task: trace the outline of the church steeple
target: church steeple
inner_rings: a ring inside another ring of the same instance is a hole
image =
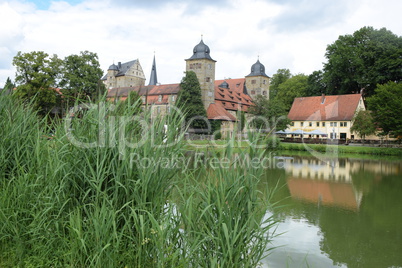
[[[155,55],[154,55],[152,67],[151,74],[150,78],[149,85],[156,85],[158,83],[157,78],[156,64],[155,59]]]

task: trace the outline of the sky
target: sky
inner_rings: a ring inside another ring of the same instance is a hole
[[[184,75],[185,67],[185,59],[191,58],[193,49],[202,39],[210,49],[210,55],[216,61],[216,79],[241,78],[249,74],[252,66],[258,59],[265,65],[267,75],[272,76],[279,69],[287,68],[294,74],[303,73],[308,75],[317,70],[321,70],[325,61],[326,47],[336,41],[340,35],[352,34],[364,26],[371,26],[376,29],[385,28],[402,37],[402,21],[399,14],[402,9],[402,1],[398,0],[216,0],[70,0],[63,1],[37,0],[0,0],[0,87],[3,87],[8,76],[14,81],[15,69],[12,63],[13,57],[19,52],[43,51],[50,55],[56,54],[61,58],[87,50],[98,55],[101,68],[105,74],[110,64],[138,59],[144,71],[148,85],[154,54],[156,58],[158,81],[163,84],[179,83]]]

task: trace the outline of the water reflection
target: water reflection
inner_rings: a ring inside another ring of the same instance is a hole
[[[402,161],[347,159],[327,159],[323,161],[314,158],[304,157],[288,157],[278,159],[283,162],[283,170],[267,170],[266,183],[277,183],[284,186],[277,191],[276,199],[283,205],[278,212],[282,217],[282,222],[279,227],[279,232],[287,232],[276,239],[275,246],[285,245],[275,251],[265,262],[265,267],[402,267]]]

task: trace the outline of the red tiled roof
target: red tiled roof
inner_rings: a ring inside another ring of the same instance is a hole
[[[162,98],[160,102],[159,99],[159,95],[150,95],[147,97],[147,101],[149,105],[154,104],[158,105],[163,104],[167,104],[170,102],[168,101],[169,95],[162,95]]]
[[[146,94],[147,90],[148,92],[155,86],[151,85],[153,86],[145,86],[127,87],[123,87],[113,88],[109,90],[108,91],[107,97],[109,98],[122,97],[126,97],[128,96],[130,92],[135,91],[141,96]]]
[[[213,103],[211,104],[210,104],[207,110],[207,113],[208,119],[218,120],[235,121],[236,121],[236,118],[227,111],[226,110],[221,104],[217,103]]]
[[[230,110],[236,111],[240,110],[243,111],[247,111],[249,106],[252,105],[252,100],[250,96],[244,93],[245,78],[236,79],[218,80],[215,81],[215,103],[220,103],[225,109]],[[228,88],[219,87],[224,81],[228,84]]]
[[[178,93],[180,89],[180,84],[167,84],[165,85],[157,85],[153,86],[148,93],[148,95],[163,95],[167,94],[169,95],[174,94],[178,94]]]
[[[136,91],[140,96],[147,95],[171,95],[176,94],[179,92],[180,88],[180,84],[169,84],[165,85],[155,85],[143,86],[129,87],[125,87],[113,88],[108,91],[108,93],[107,97],[111,98],[114,97],[123,97],[128,96],[129,92]]]
[[[310,97],[305,97],[295,98],[292,106],[287,117],[291,120],[303,121],[308,120],[312,121],[316,121],[335,120],[333,121],[348,120],[346,121],[352,120],[358,106],[361,98],[361,94],[351,94],[347,95],[318,96]]]
[[[215,83],[215,103],[210,105],[207,110],[208,117],[209,119],[222,120],[236,121],[236,117],[232,115],[227,111],[247,111],[252,104],[252,100],[250,96],[244,93],[245,82],[245,78],[238,79],[216,80]],[[177,95],[180,89],[180,84],[169,84],[167,85],[155,85],[145,86],[129,87],[113,88],[108,91],[108,98],[113,98],[118,97],[122,100],[129,95],[130,92],[135,91],[141,96],[147,96],[147,104],[168,104],[168,95]],[[225,80],[228,85],[228,88],[223,88],[219,87]],[[162,100],[159,102],[159,95],[162,95]]]

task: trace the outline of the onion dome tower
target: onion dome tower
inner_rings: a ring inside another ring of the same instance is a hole
[[[210,104],[214,103],[215,95],[214,89],[215,77],[215,65],[216,61],[211,58],[210,53],[210,48],[205,44],[201,38],[200,43],[195,46],[193,50],[193,54],[190,58],[186,59],[186,71],[191,71],[195,72],[199,81],[201,89],[202,100],[205,108],[207,110]]]
[[[246,79],[246,87],[249,95],[253,98],[257,96],[258,95],[262,95],[268,99],[269,97],[269,81],[270,77],[265,73],[265,67],[258,59],[256,63],[254,63],[251,67],[251,73],[245,77]]]

